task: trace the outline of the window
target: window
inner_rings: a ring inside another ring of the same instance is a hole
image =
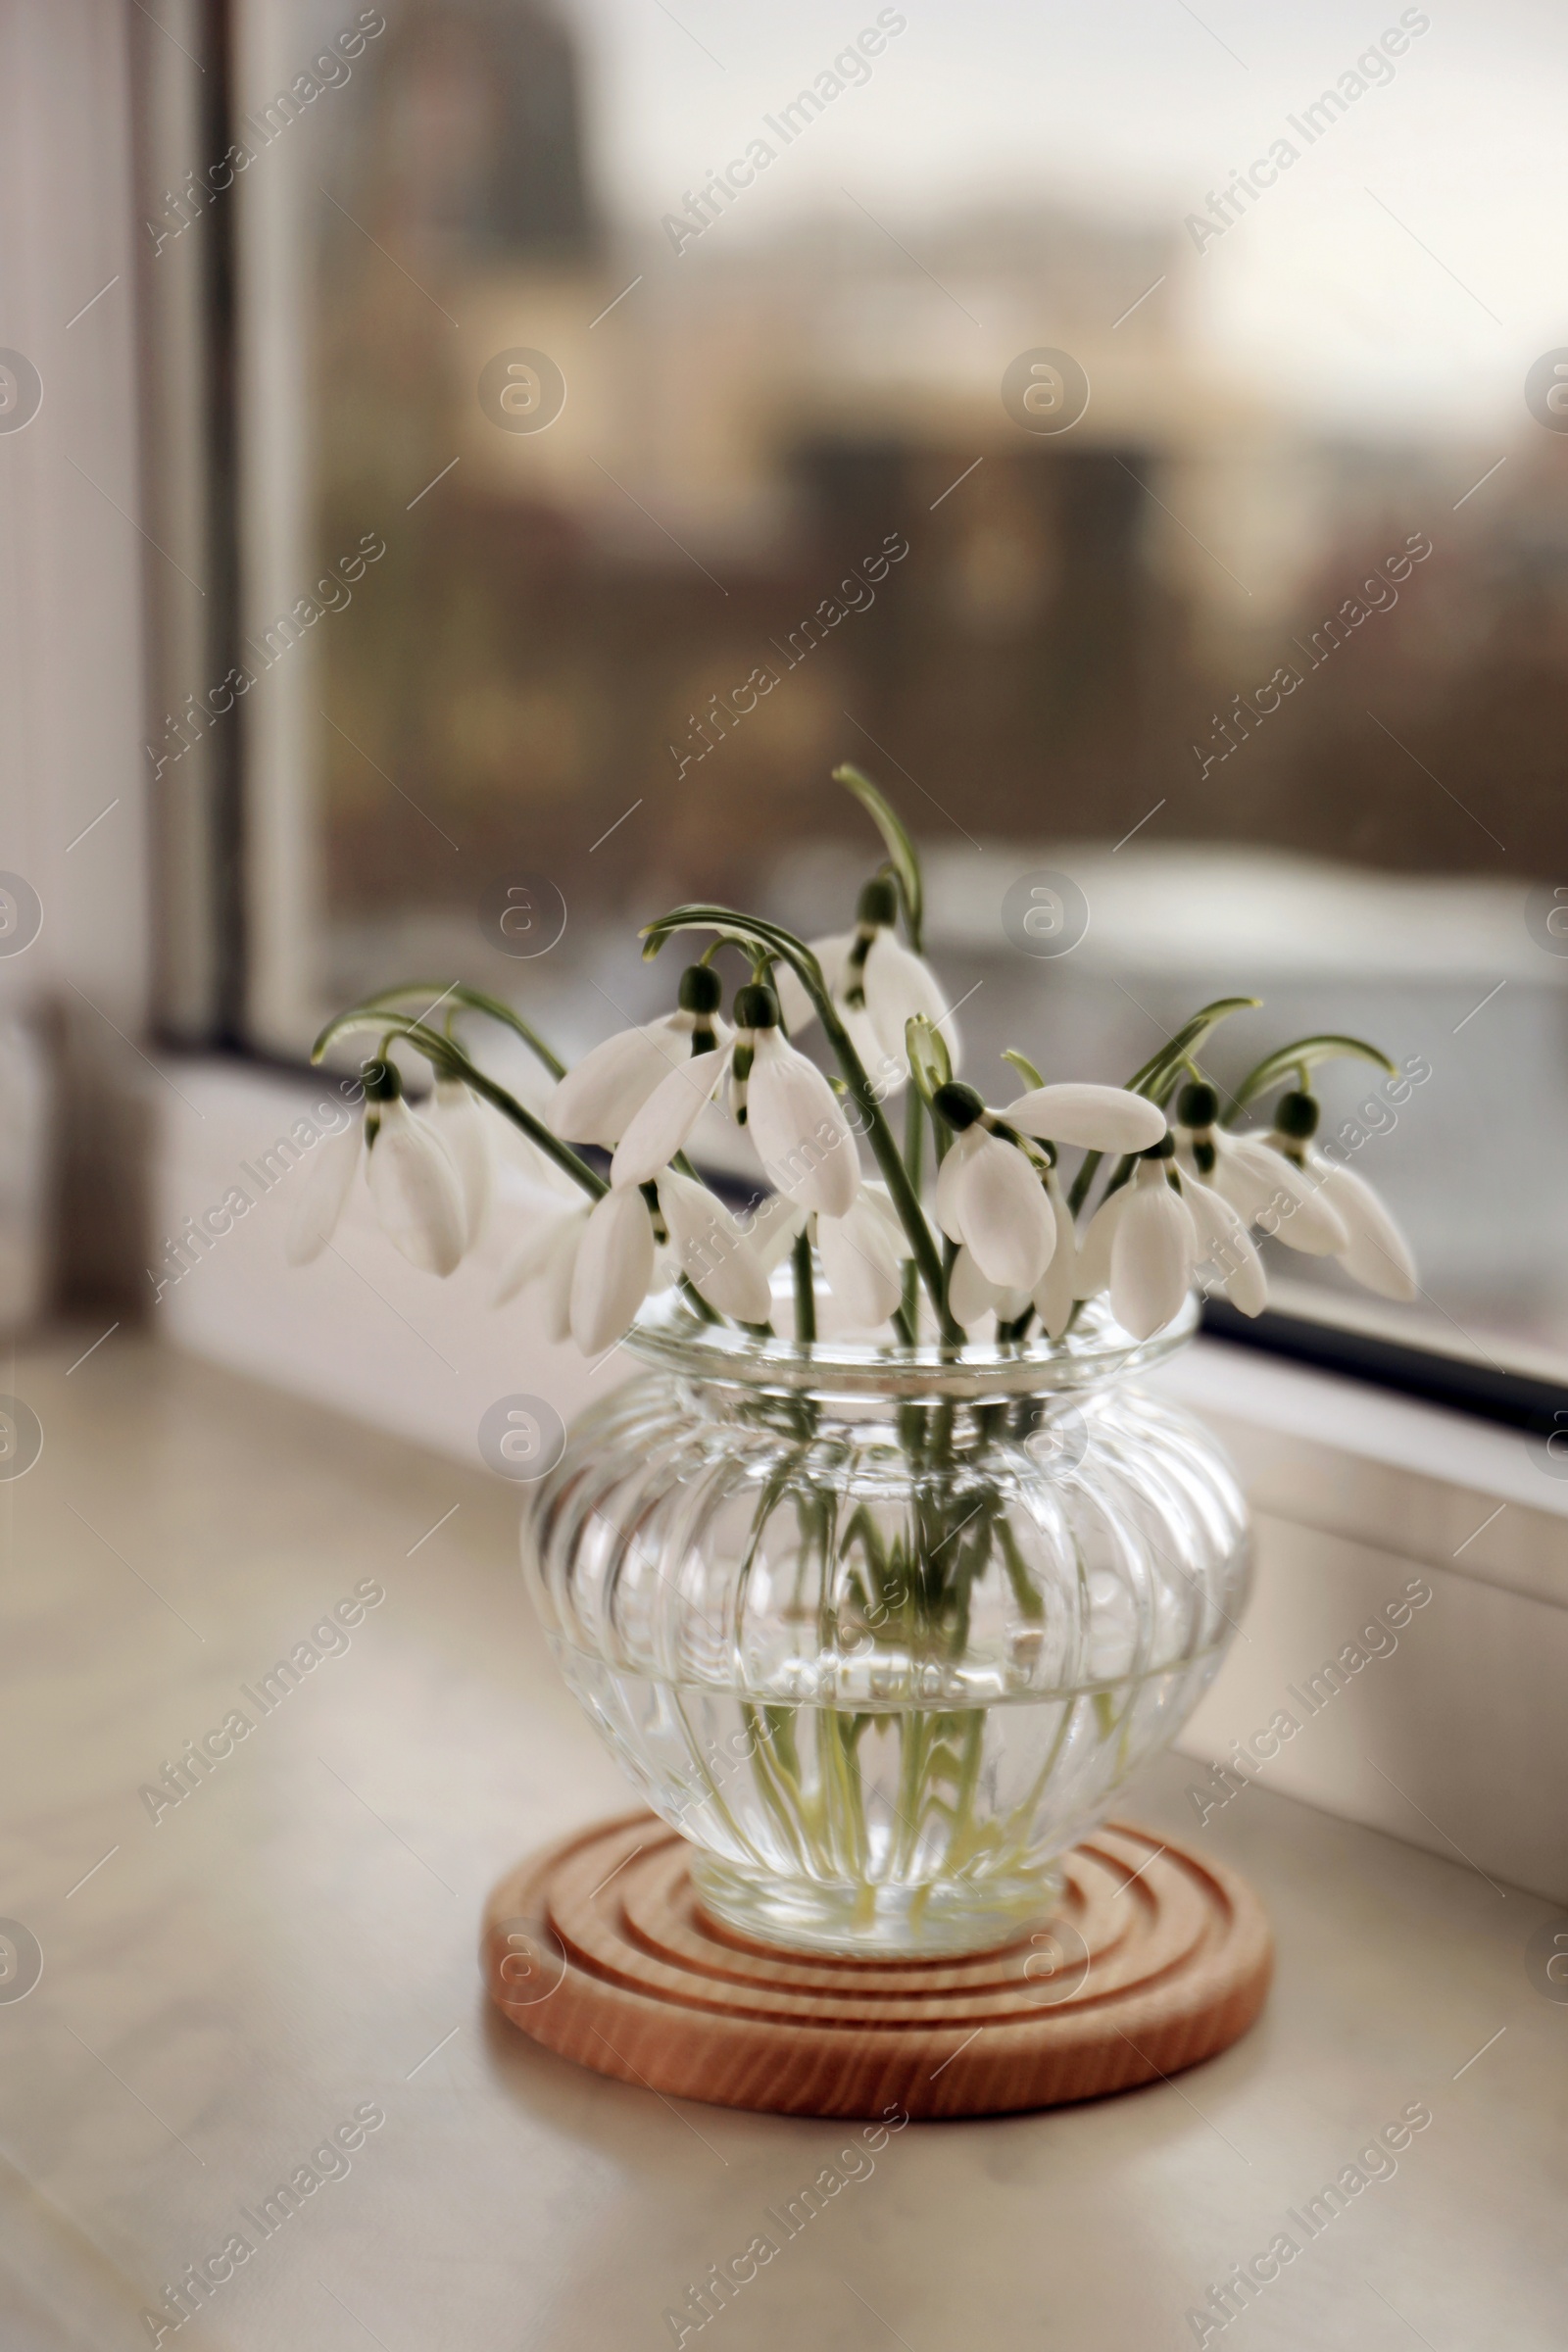
[[[1325,1126],[1411,1230],[1425,1271],[1416,1306],[1385,1309],[1317,1261],[1277,1253],[1277,1298],[1304,1326],[1437,1352],[1439,1388],[1558,1377],[1568,1360],[1568,995],[1561,740],[1568,662],[1568,362],[1551,310],[1568,234],[1554,197],[1568,33],[1537,10],[1313,12],[962,8],[654,9],[618,0],[234,0],[226,65],[233,187],[185,183],[184,211],[234,270],[234,711],[178,710],[152,758],[209,757],[226,725],[243,797],[243,1036],[298,1057],[326,1010],[367,987],[424,970],[510,991],[571,1051],[663,1000],[665,975],[638,963],[634,925],[683,896],[744,899],[814,932],[846,920],[872,845],[828,771],[854,758],[897,796],[929,854],[934,946],[959,998],[972,1065],[1014,1044],[1056,1074],[1122,1076],[1205,997],[1248,990],[1268,1002],[1219,1034],[1213,1072],[1232,1083],[1265,1046],[1310,1027],[1377,1040],[1403,1075],[1346,1060],[1323,1073]],[[1044,876],[1030,936],[1005,912],[1019,877]]]

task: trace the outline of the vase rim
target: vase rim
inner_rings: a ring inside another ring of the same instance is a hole
[[[1136,1340],[1116,1323],[1103,1298],[1084,1302],[1072,1332],[1055,1343],[1037,1335],[1005,1344],[990,1338],[947,1346],[931,1337],[912,1348],[863,1335],[834,1335],[810,1343],[704,1322],[678,1289],[654,1298],[626,1336],[625,1347],[643,1361],[686,1380],[764,1394],[808,1392],[816,1396],[968,1401],[1083,1391],[1161,1362],[1187,1345],[1199,1326],[1199,1300],[1190,1293],[1173,1320],[1147,1340]],[[775,1283],[777,1302],[789,1320],[789,1285]]]

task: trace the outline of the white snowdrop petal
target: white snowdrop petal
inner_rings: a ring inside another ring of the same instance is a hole
[[[1326,1200],[1347,1228],[1349,1244],[1338,1253],[1348,1272],[1366,1287],[1388,1298],[1407,1302],[1420,1295],[1415,1260],[1408,1241],[1375,1191],[1357,1173],[1315,1154],[1311,1166],[1321,1185],[1320,1199]]]
[[[1159,1142],[1166,1132],[1165,1114],[1157,1105],[1124,1089],[1084,1082],[1068,1082],[1043,1086],[1014,1101],[1002,1114],[1007,1123],[1034,1137],[1102,1152],[1130,1152],[1148,1150]]]
[[[1267,1283],[1262,1261],[1242,1219],[1228,1200],[1197,1178],[1189,1176],[1184,1180],[1183,1195],[1192,1215],[1203,1262],[1215,1269],[1214,1287],[1245,1314],[1255,1317],[1267,1303]]]
[[[1117,1226],[1132,1198],[1131,1186],[1123,1186],[1102,1201],[1078,1245],[1074,1288],[1075,1297],[1079,1298],[1093,1298],[1107,1288],[1110,1278],[1111,1251]]]
[[[627,1126],[670,1068],[690,1058],[690,1030],[673,1027],[674,1016],[665,1016],[651,1023],[619,1032],[593,1048],[557,1085],[545,1109],[545,1122],[564,1140],[614,1149]]]
[[[990,1281],[982,1271],[969,1248],[961,1245],[954,1260],[948,1283],[949,1305],[956,1320],[966,1330],[978,1323],[987,1312],[995,1311],[1004,1294],[999,1286]]]
[[[1264,1232],[1274,1234],[1289,1247],[1302,1253],[1331,1255],[1340,1253],[1349,1243],[1349,1232],[1314,1177],[1307,1175],[1282,1153],[1263,1144],[1256,1147],[1271,1164],[1275,1188],[1269,1203],[1254,1220]]]
[[[589,1213],[586,1209],[559,1234],[539,1287],[539,1309],[544,1337],[553,1345],[563,1345],[571,1338],[571,1299],[576,1260]]]
[[[659,1198],[679,1265],[709,1303],[721,1313],[750,1324],[768,1321],[772,1309],[769,1284],[752,1243],[725,1204],[704,1185],[669,1169],[659,1178]]]
[[[963,1236],[986,1278],[999,1286],[1030,1292],[1045,1271],[1055,1242],[1055,1222],[1040,1178],[1018,1148],[983,1131],[980,1140],[964,1162],[956,1180],[956,1205]]]
[[[461,1180],[449,1152],[429,1124],[400,1099],[379,1105],[379,1128],[367,1155],[367,1181],[381,1225],[401,1254],[421,1270],[445,1276],[462,1260],[466,1241],[466,1213]]]
[[[847,1328],[874,1330],[890,1318],[902,1300],[902,1271],[898,1254],[884,1224],[862,1190],[845,1218],[818,1217],[817,1246],[828,1286],[844,1314]]]
[[[748,1122],[768,1182],[801,1204],[829,1216],[843,1216],[854,1200],[860,1179],[856,1145],[827,1080],[817,1068],[774,1031],[760,1032],[748,1088]]]
[[[938,1169],[934,1204],[938,1224],[949,1240],[961,1243],[964,1238],[959,1213],[959,1189],[963,1168],[984,1137],[983,1130],[976,1125],[956,1135]]]
[[[569,1240],[572,1254],[589,1213],[586,1205],[537,1219],[505,1264],[490,1302],[496,1309],[511,1302],[520,1292],[545,1276]]]
[[[490,1212],[494,1187],[494,1155],[490,1124],[492,1115],[461,1080],[439,1079],[435,1084],[429,1118],[430,1126],[443,1142],[458,1171],[464,1197],[466,1220],[466,1247],[471,1250],[480,1239]]]
[[[625,1335],[649,1292],[655,1268],[655,1241],[647,1204],[636,1188],[620,1188],[606,1194],[591,1210],[576,1251],[570,1290],[570,1327],[572,1337],[583,1353],[596,1356]]]
[[[313,1261],[322,1252],[338,1225],[363,1151],[363,1125],[356,1119],[346,1129],[324,1141],[317,1150],[292,1214],[285,1245],[286,1263],[299,1268]]]
[[[879,1221],[891,1243],[896,1256],[901,1260],[910,1256],[910,1245],[901,1217],[891,1199],[884,1182],[874,1179],[863,1179],[858,1200],[863,1202],[867,1211]]]
[[[611,1176],[612,1186],[619,1189],[656,1179],[684,1146],[719,1083],[731,1054],[726,1046],[682,1060],[661,1079],[625,1128],[612,1158]]]
[[[1111,1250],[1110,1298],[1118,1323],[1136,1339],[1148,1339],[1175,1317],[1188,1294],[1192,1266],[1198,1244],[1193,1217],[1182,1200],[1162,1178],[1155,1184],[1137,1183],[1127,1207],[1117,1224]]]
[[[1046,1271],[1032,1293],[1033,1302],[1048,1338],[1059,1340],[1072,1316],[1076,1296],[1078,1246],[1073,1220],[1064,1200],[1053,1186],[1048,1193],[1056,1227],[1055,1246]]]
[[[762,1200],[753,1214],[750,1235],[755,1256],[765,1274],[770,1275],[788,1253],[808,1220],[808,1211],[782,1195],[774,1194]]]
[[[866,1009],[882,1051],[902,1070],[907,1070],[906,1028],[909,1019],[919,1014],[941,1029],[954,1072],[959,1068],[960,1053],[956,1027],[952,1018],[944,990],[929,964],[900,940],[891,929],[881,928],[866,955],[863,979]]]
[[[1279,1187],[1274,1172],[1279,1155],[1269,1152],[1257,1139],[1216,1133],[1214,1139],[1216,1158],[1212,1173],[1202,1180],[1227,1200],[1248,1224],[1255,1223],[1274,1200]]]

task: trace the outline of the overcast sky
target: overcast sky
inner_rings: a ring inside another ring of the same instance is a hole
[[[1190,275],[1198,328],[1231,362],[1320,421],[1369,433],[1462,433],[1505,446],[1530,427],[1521,393],[1525,369],[1545,349],[1568,342],[1568,13],[1515,0],[1433,0],[1429,27],[1241,220],[1207,246]],[[1201,0],[1197,17],[1179,0],[908,0],[906,28],[889,43],[868,83],[846,92],[713,232],[739,239],[764,235],[796,209],[845,204],[844,188],[904,231],[978,198],[1052,195],[1180,231],[1183,217],[1283,135],[1297,116],[1401,18],[1390,0],[1325,0],[1292,11],[1273,0]],[[623,219],[657,220],[706,170],[730,158],[878,12],[844,0],[564,0],[585,31],[595,174],[603,200]]]

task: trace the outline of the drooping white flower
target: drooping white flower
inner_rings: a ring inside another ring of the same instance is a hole
[[[1381,1296],[1407,1303],[1419,1295],[1414,1256],[1407,1240],[1375,1191],[1357,1173],[1327,1157],[1311,1144],[1320,1118],[1316,1100],[1302,1090],[1283,1095],[1265,1146],[1310,1188],[1316,1203],[1339,1221],[1346,1239],[1332,1251],[1354,1279]]]
[[[649,1023],[616,1033],[593,1049],[558,1084],[546,1109],[546,1121],[562,1139],[614,1149],[630,1122],[669,1071],[724,1043],[730,1034],[717,1013],[721,993],[719,978],[708,965],[690,965],[681,978],[677,1010]]]
[[[674,1255],[694,1286],[715,1310],[745,1324],[767,1323],[772,1310],[768,1277],[754,1243],[725,1204],[708,1187],[670,1168],[658,1178],[658,1196]]]
[[[624,1337],[653,1285],[656,1261],[655,1233],[647,1202],[638,1189],[611,1190],[596,1202],[581,1233],[571,1278],[570,1316],[572,1337],[584,1354],[596,1355]]]
[[[593,1203],[546,1218],[529,1234],[505,1270],[491,1302],[500,1307],[531,1285],[541,1284],[545,1337],[558,1343],[570,1336],[584,1354],[599,1354],[625,1335],[656,1280],[657,1253],[653,1223],[644,1195],[635,1189],[624,1193],[608,1192]]]
[[[1253,1134],[1235,1134],[1217,1125],[1218,1095],[1205,1080],[1186,1086],[1177,1103],[1179,1158],[1182,1166],[1222,1196],[1249,1225],[1255,1225],[1302,1254],[1339,1254],[1349,1242],[1348,1230],[1322,1189],[1267,1138]]]
[[[1348,1246],[1339,1252],[1340,1261],[1360,1284],[1393,1300],[1410,1302],[1420,1294],[1415,1258],[1407,1239],[1375,1191],[1358,1174],[1310,1150],[1303,1154],[1305,1168],[1320,1188],[1320,1194],[1346,1226],[1349,1236]]]
[[[847,1212],[840,1218],[818,1213],[814,1221],[815,1241],[826,1281],[849,1330],[874,1330],[894,1316],[902,1298],[904,1264],[909,1253],[909,1241],[884,1185],[864,1180]]]
[[[467,1212],[462,1179],[448,1149],[429,1120],[413,1110],[399,1095],[379,1101],[373,1127],[368,1118],[366,1167],[368,1186],[381,1225],[401,1254],[419,1269],[444,1276],[452,1273],[464,1255],[467,1238]]]
[[[659,1179],[657,1194],[662,1238],[640,1188],[614,1188],[596,1202],[538,1221],[505,1268],[491,1303],[499,1307],[535,1283],[541,1285],[546,1335],[557,1342],[571,1336],[585,1353],[597,1353],[625,1335],[649,1294],[683,1271],[714,1310],[745,1323],[765,1323],[772,1309],[767,1279],[758,1249],[721,1200],[699,1182],[667,1168]]]
[[[428,1115],[430,1125],[445,1146],[459,1174],[466,1211],[466,1247],[471,1250],[480,1239],[491,1208],[495,1178],[495,1156],[490,1123],[493,1115],[462,1080],[437,1077]]]
[[[939,979],[924,958],[910,951],[897,936],[898,898],[894,882],[880,874],[863,886],[855,930],[809,942],[834,1004],[868,1073],[883,1080],[889,1093],[896,1093],[907,1082],[906,1022],[918,1014],[940,1029],[954,1069],[960,1063],[958,1033]],[[815,1017],[815,1008],[796,973],[782,964],[777,977],[782,1015],[792,1037]]]
[[[1017,1144],[986,1129],[977,1112],[971,1124],[956,1132],[939,1170],[935,1200],[937,1220],[946,1235],[966,1249],[986,1283],[1027,1295],[1044,1274],[1055,1245],[1055,1225],[1038,1169]],[[940,1089],[937,1103],[947,1117],[954,1106],[943,1100],[951,1090]],[[967,1268],[959,1286],[967,1284]]]
[[[656,1180],[685,1144],[705,1107],[728,1074],[731,1106],[738,1123],[749,1126],[769,1183],[803,1207],[842,1217],[854,1200],[861,1179],[854,1140],[827,1080],[778,1030],[778,1002],[771,987],[754,984],[739,991],[735,1001],[736,1032],[730,1043],[695,1056],[667,1073],[625,1128],[612,1163],[612,1182],[616,1188]]]
[[[338,1225],[364,1152],[364,1124],[357,1120],[319,1145],[308,1169],[293,1211],[285,1243],[285,1256],[290,1266],[302,1267],[314,1261],[327,1246]]]
[[[491,1305],[500,1308],[536,1283],[542,1286],[544,1335],[557,1345],[570,1336],[570,1299],[577,1250],[591,1211],[587,1202],[537,1220],[517,1250],[509,1258],[492,1298]]]
[[[1004,1293],[1022,1292],[1026,1302],[1046,1274],[1069,1218],[1043,1182],[1054,1152],[1030,1153],[1023,1141],[1027,1135],[1049,1146],[1058,1142],[1108,1152],[1144,1149],[1164,1135],[1165,1120],[1155,1104],[1118,1088],[1065,1083],[1034,1089],[1002,1110],[989,1110],[973,1088],[951,1081],[938,1090],[934,1104],[955,1135],[936,1181],[936,1213],[943,1232],[969,1251],[975,1274]],[[973,1306],[982,1296],[967,1263],[954,1268],[962,1301]],[[1060,1278],[1048,1295],[1050,1321],[1064,1324]]]
[[[365,1118],[324,1143],[304,1182],[285,1240],[286,1260],[295,1267],[308,1265],[328,1246],[342,1216],[356,1172],[362,1165],[378,1221],[402,1255],[421,1270],[448,1276],[461,1260],[470,1241],[468,1205],[459,1165],[433,1119],[411,1108],[403,1097],[401,1075],[392,1063],[376,1060],[364,1064]]]
[[[1178,1312],[1200,1269],[1210,1269],[1205,1288],[1221,1291],[1243,1313],[1255,1316],[1266,1302],[1266,1283],[1260,1258],[1237,1211],[1224,1198],[1179,1165],[1170,1147],[1143,1156],[1131,1182],[1106,1197],[1091,1221],[1079,1250],[1075,1288],[1079,1297],[1090,1298],[1108,1288],[1115,1319],[1135,1338],[1143,1341],[1164,1327]]]

